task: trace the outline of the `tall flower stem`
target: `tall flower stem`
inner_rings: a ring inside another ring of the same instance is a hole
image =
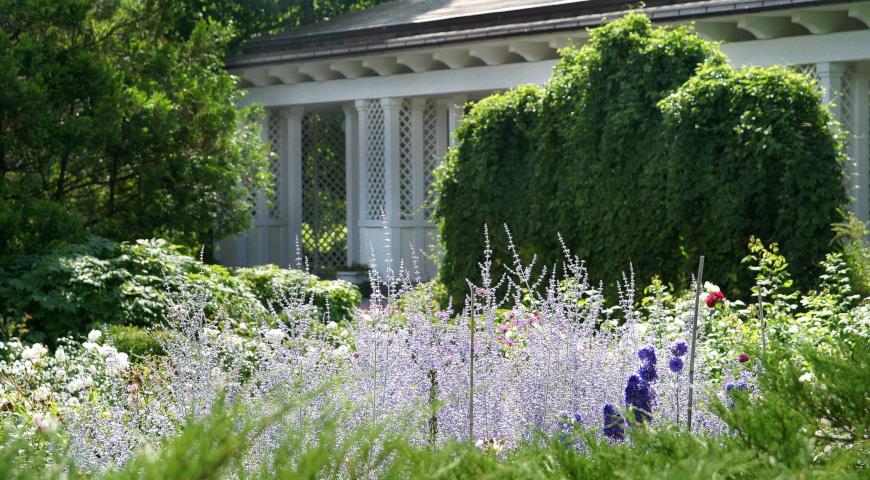
[[[687,428],[690,433],[692,430],[693,406],[694,382],[694,372],[696,348],[698,319],[699,315],[700,292],[702,284],[704,261],[704,256],[700,256],[698,274],[696,280],[696,287],[694,309],[694,313],[692,323],[692,333],[689,363],[689,378],[687,408]]]

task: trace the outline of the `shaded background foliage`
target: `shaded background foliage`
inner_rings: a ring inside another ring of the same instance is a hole
[[[246,39],[330,17],[378,2],[374,0],[240,0],[200,1],[162,0],[0,0],[0,117],[0,255],[44,252],[94,234],[121,241],[155,237],[194,246],[211,246],[214,239],[241,232],[250,226],[250,189],[268,187],[267,151],[261,143],[256,108],[236,109],[240,93],[235,78],[223,69],[223,57]]]
[[[641,14],[633,14],[592,31],[590,42],[580,50],[566,49],[545,90],[524,87],[489,97],[474,107],[456,133],[459,145],[450,151],[439,173],[436,213],[446,251],[441,277],[455,297],[465,296],[467,278],[477,281],[476,266],[483,247],[483,224],[489,224],[497,263],[510,260],[500,225],[509,225],[526,259],[538,254],[540,265],[553,266],[564,257],[557,235],[561,234],[570,250],[587,260],[592,276],[611,286],[631,266],[641,283],[658,273],[667,281],[685,283],[702,253],[708,257],[706,272],[734,294],[751,280],[737,272],[750,234],[782,245],[798,280],[808,279],[834,237],[829,225],[841,218],[836,209],[847,201],[842,179],[842,147],[829,115],[809,79],[777,68],[734,72],[714,45],[685,29],[657,29]]]
[[[298,270],[281,269],[273,265],[232,269],[203,263],[185,252],[184,248],[159,239],[119,243],[97,237],[90,237],[86,242],[69,245],[45,255],[20,255],[0,269],[0,321],[19,322],[23,318],[28,340],[53,342],[61,336],[82,334],[93,328],[101,329],[106,325],[125,325],[133,327],[160,327],[165,323],[174,300],[183,292],[208,296],[213,308],[206,313],[239,324],[245,322],[255,325],[275,322],[272,312],[282,312],[287,298],[304,297],[316,309],[322,320],[348,320],[361,298],[358,288],[347,282],[323,280]]]

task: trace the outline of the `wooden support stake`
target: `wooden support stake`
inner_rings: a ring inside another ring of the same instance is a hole
[[[694,313],[692,323],[692,333],[689,363],[689,379],[688,396],[687,423],[688,431],[692,432],[693,404],[694,382],[694,373],[697,333],[697,329],[699,314],[700,293],[703,282],[703,278],[704,256],[700,256],[698,274],[696,278],[696,287],[694,309]]]

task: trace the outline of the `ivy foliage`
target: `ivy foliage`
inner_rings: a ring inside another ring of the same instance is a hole
[[[457,142],[438,171],[436,212],[446,252],[440,274],[454,298],[464,298],[468,288],[466,278],[478,283],[477,264],[484,249],[484,225],[489,225],[496,267],[511,259],[501,226],[506,224],[522,247],[518,252],[527,262],[536,254],[539,268],[551,268],[564,258],[559,235],[570,250],[586,260],[591,274],[612,287],[630,267],[641,281],[658,272],[668,282],[684,283],[696,266],[698,254],[707,255],[706,270],[731,293],[746,288],[752,279],[741,277],[738,266],[748,237],[754,234],[770,242],[777,241],[793,262],[792,272],[797,280],[811,279],[813,265],[822,259],[833,234],[828,226],[839,219],[837,208],[847,201],[842,179],[842,144],[811,80],[780,68],[734,71],[714,44],[704,41],[688,28],[654,28],[642,14],[631,14],[590,32],[590,41],[581,49],[566,48],[546,88],[522,87],[484,99],[472,108],[456,132]]]
[[[33,341],[51,341],[65,335],[85,333],[91,328],[101,328],[105,325],[123,325],[142,327],[161,325],[166,318],[174,296],[179,292],[208,295],[213,301],[209,315],[218,315],[237,323],[260,323],[272,321],[272,311],[281,312],[282,298],[304,297],[318,308],[323,318],[339,321],[348,319],[361,298],[359,290],[349,282],[321,280],[302,271],[282,270],[273,266],[233,269],[203,263],[184,252],[182,248],[159,239],[120,244],[98,237],[91,237],[87,242],[68,246],[46,255],[18,256],[14,262],[0,269],[0,317],[25,321],[25,327]],[[130,331],[119,329],[120,336],[131,337]]]

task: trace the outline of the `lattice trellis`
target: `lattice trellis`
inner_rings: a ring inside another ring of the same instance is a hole
[[[436,102],[430,99],[426,101],[423,113],[423,160],[424,182],[423,186],[424,190],[424,211],[427,219],[431,218],[432,210],[432,193],[431,188],[434,182],[434,171],[438,164],[440,159],[438,148],[438,112]]]
[[[408,220],[413,218],[415,209],[414,200],[413,152],[412,138],[413,134],[412,125],[412,110],[410,100],[406,99],[402,101],[399,111],[399,196],[400,218],[404,220]]]
[[[272,191],[268,197],[268,219],[281,219],[281,208],[280,195],[283,187],[280,169],[281,162],[280,151],[281,132],[280,117],[278,113],[274,111],[270,111],[268,117],[268,139],[270,147],[270,155],[269,170],[273,178]]]
[[[840,121],[843,129],[847,132],[854,132],[854,123],[855,95],[854,93],[856,88],[855,81],[856,74],[854,66],[848,65],[845,69],[841,78],[840,93],[838,98],[840,110]],[[853,153],[850,144],[847,152],[851,157]]]
[[[816,64],[798,64],[790,67],[797,72],[809,76],[818,82],[820,78],[818,74]]]
[[[366,145],[366,218],[373,220],[380,219],[385,205],[385,117],[383,108],[379,100],[372,100],[368,101],[367,118]]]
[[[344,120],[341,111],[327,113],[306,113],[302,120],[302,224],[301,241],[304,254],[308,259],[313,270],[319,273],[333,271],[347,263],[346,182]]]

